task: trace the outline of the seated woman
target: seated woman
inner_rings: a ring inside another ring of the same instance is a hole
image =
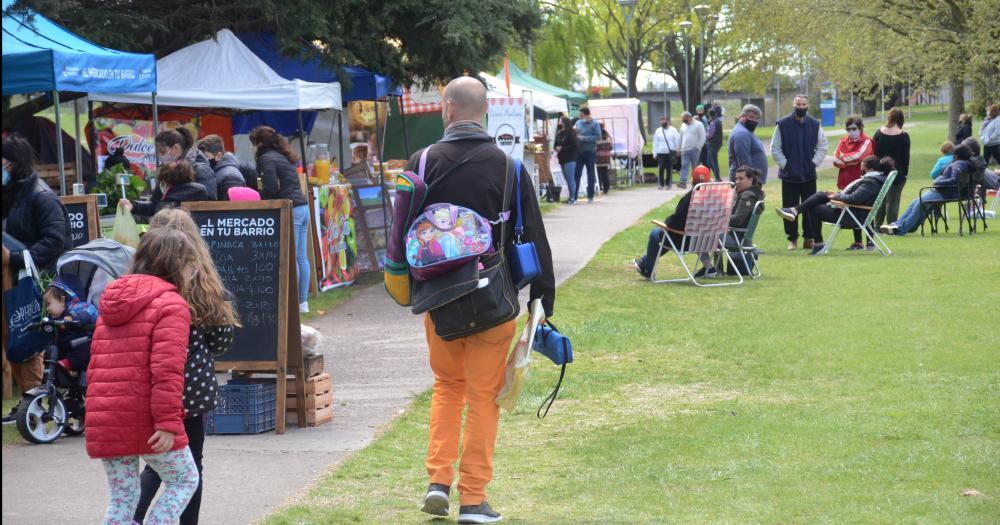
[[[932,180],[940,176],[945,167],[953,161],[953,154],[955,146],[951,141],[945,141],[940,148],[941,156],[936,161],[930,172],[930,176]]]
[[[897,221],[891,224],[881,225],[880,230],[884,233],[902,236],[914,231],[926,217],[926,209],[921,203],[930,203],[957,198],[959,190],[959,177],[963,172],[975,170],[974,165],[969,161],[972,157],[972,151],[966,144],[961,144],[954,149],[954,159],[934,182],[934,188],[925,192],[920,196],[912,201],[903,214]]]
[[[692,188],[680,199],[674,212],[663,221],[671,229],[681,231],[685,229],[691,197],[694,192],[694,186],[711,181],[711,172],[706,166],[699,166],[692,172]],[[655,227],[650,231],[647,243],[646,255],[634,259],[633,264],[640,275],[648,279],[651,275],[656,259],[670,249],[668,243],[661,252],[660,247],[665,231],[659,227]],[[675,245],[680,245],[684,236],[673,232],[669,232],[670,238]]]
[[[147,202],[121,199],[120,204],[131,211],[139,219],[146,221],[161,209],[168,207],[178,207],[182,202],[211,200],[213,199],[202,184],[195,182],[195,170],[191,163],[185,160],[168,162],[160,166],[156,175],[157,186],[152,195],[152,200]]]
[[[879,158],[873,155],[865,158],[862,163],[864,175],[849,185],[841,192],[817,192],[795,207],[787,208],[777,208],[776,212],[786,221],[794,221],[799,213],[808,214],[811,219],[807,224],[811,224],[814,246],[810,254],[815,256],[822,251],[825,246],[822,235],[822,222],[834,222],[840,219],[840,226],[853,229],[856,225],[846,213],[841,217],[843,209],[829,204],[833,200],[854,206],[872,206],[883,186],[889,173],[895,169],[895,162],[889,157]],[[859,222],[864,222],[868,214],[867,210],[860,209],[853,213]]]

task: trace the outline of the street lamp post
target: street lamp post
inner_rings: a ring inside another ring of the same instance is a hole
[[[693,24],[689,21],[682,21],[679,24],[684,34],[685,62],[685,87],[684,108],[685,112],[690,110],[690,81],[689,74],[690,70],[689,63],[689,57],[690,53],[688,33],[690,28]]]
[[[627,74],[626,81],[626,98],[632,98],[631,87],[631,70],[632,66],[631,61],[631,21],[638,0],[618,0],[624,19],[625,17]]]
[[[697,65],[698,69],[699,89],[699,103],[704,103],[704,81],[705,43],[705,26],[706,20],[705,16],[711,7],[705,4],[698,4],[693,8],[699,20],[699,24],[701,33],[700,48],[699,57]]]

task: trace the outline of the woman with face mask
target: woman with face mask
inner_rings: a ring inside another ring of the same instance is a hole
[[[833,164],[839,171],[837,182],[838,189],[843,190],[851,183],[860,178],[862,174],[862,160],[872,155],[874,150],[874,143],[864,132],[864,125],[861,116],[852,116],[847,118],[845,125],[846,135],[842,137],[835,152]],[[863,249],[861,231],[856,229],[854,233],[854,242],[848,249],[855,250]]]
[[[24,267],[24,252],[28,252],[39,270],[53,273],[56,261],[61,254],[71,246],[69,235],[67,214],[65,208],[45,182],[40,179],[33,167],[34,152],[28,141],[19,136],[11,136],[2,140],[2,158],[3,176],[2,209],[3,232],[21,243],[17,248],[8,248],[5,241],[2,254],[5,267],[9,265],[9,271],[14,275]],[[23,393],[40,385],[43,371],[42,355],[38,354],[24,363],[11,363],[13,379]],[[3,417],[3,424],[13,423],[18,406],[14,406],[10,412]]]
[[[195,170],[195,181],[204,187],[211,200],[215,200],[217,195],[217,186],[215,173],[204,153],[194,147],[196,143],[191,132],[184,125],[172,130],[165,130],[158,133],[155,138],[156,153],[160,165],[167,164],[180,160],[187,160]],[[159,188],[154,191],[154,198],[156,192]]]

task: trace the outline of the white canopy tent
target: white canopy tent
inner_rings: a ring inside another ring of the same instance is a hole
[[[252,52],[229,29],[222,29],[211,39],[181,49],[157,61],[157,82],[156,101],[159,105],[185,107],[220,108],[247,110],[309,110],[342,109],[340,84],[307,82],[296,79],[290,80],[283,78]],[[149,104],[149,93],[90,93],[90,99],[95,101]]]
[[[510,83],[510,97],[523,97],[526,103],[531,103],[535,108],[543,111],[548,114],[568,113],[569,108],[566,100],[561,98],[515,84],[516,83]],[[507,88],[505,82],[499,78],[481,71],[480,76],[485,82],[490,91],[497,94],[502,97],[507,97]]]

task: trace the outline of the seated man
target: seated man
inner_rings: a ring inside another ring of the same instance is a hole
[[[925,192],[912,201],[897,221],[891,224],[882,225],[880,229],[883,233],[901,236],[905,235],[916,230],[925,218],[926,214],[925,204],[957,198],[959,193],[959,178],[962,173],[977,169],[970,161],[972,157],[972,151],[966,144],[961,144],[954,149],[954,160],[947,166],[939,177],[934,180],[934,189]]]
[[[664,247],[664,251],[660,251],[660,245],[665,231],[659,227],[655,227],[650,231],[647,243],[646,255],[634,259],[633,262],[639,274],[648,279],[652,272],[656,259],[664,254],[669,248],[669,243]],[[687,221],[688,211],[694,188],[693,186],[680,200],[673,214],[667,217],[664,222],[669,228],[679,231],[683,231]],[[702,165],[694,169],[692,176],[692,186],[711,181],[711,171],[706,167]],[[675,246],[682,242],[683,236],[673,232],[668,232]]]
[[[795,207],[776,209],[777,214],[787,221],[794,221],[799,213],[809,214],[814,243],[811,255],[818,255],[825,246],[822,235],[822,222],[834,222],[840,218],[840,227],[855,229],[856,225],[846,213],[841,219],[842,208],[828,204],[833,200],[854,206],[872,206],[883,186],[889,173],[895,168],[895,164],[889,156],[879,160],[875,155],[864,158],[862,164],[864,175],[850,184],[841,192],[817,192]],[[864,222],[868,214],[868,210],[860,210],[853,213],[859,222]]]
[[[734,171],[736,197],[734,201],[728,225],[730,229],[735,228],[745,229],[749,222],[755,209],[757,202],[763,200],[765,196],[760,182],[761,172],[744,164]],[[731,230],[725,237],[725,248],[730,252],[739,252],[739,240]],[[705,274],[709,276],[715,274],[722,265],[716,264],[709,269],[710,262],[707,255],[703,255],[702,260],[706,267]],[[729,275],[735,275],[735,269],[730,268]]]

